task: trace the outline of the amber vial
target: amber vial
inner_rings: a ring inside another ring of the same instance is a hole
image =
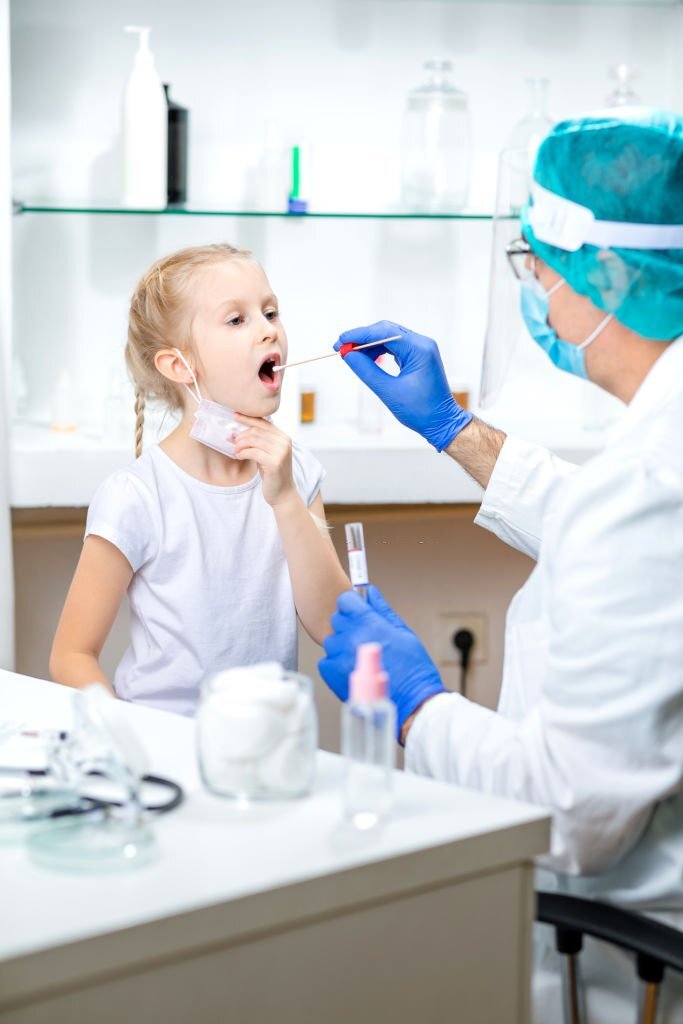
[[[300,422],[303,424],[315,422],[315,402],[316,394],[314,390],[307,389],[301,391],[300,398]]]
[[[468,410],[469,406],[469,390],[452,390],[451,392],[452,396],[462,409]]]

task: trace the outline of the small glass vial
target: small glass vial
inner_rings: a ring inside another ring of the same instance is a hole
[[[369,643],[358,646],[355,671],[351,674],[349,699],[342,709],[342,754],[345,759],[344,787],[343,792],[345,817],[357,828],[363,830],[371,828],[389,815],[392,803],[392,774],[395,764],[396,707],[388,697],[388,676],[383,670],[380,644]]]
[[[468,385],[460,381],[454,380],[450,380],[449,385],[452,396],[461,408],[466,411],[469,409],[470,397]]]
[[[301,386],[300,397],[300,420],[301,424],[310,424],[315,422],[316,402],[316,393],[314,387],[308,383]]]
[[[363,524],[359,522],[346,524],[345,531],[351,583],[354,590],[365,599],[367,595],[367,588],[369,583]]]
[[[359,393],[358,406],[358,426],[360,431],[365,434],[371,433],[375,434],[383,432],[384,406],[380,399],[366,385],[361,385]]]

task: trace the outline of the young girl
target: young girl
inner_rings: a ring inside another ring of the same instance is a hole
[[[110,476],[99,488],[89,509],[83,549],[56,633],[50,661],[52,679],[77,688],[97,680],[110,686],[97,661],[125,593],[129,594],[131,642],[116,671],[111,689],[121,698],[188,715],[195,711],[200,681],[208,672],[273,659],[292,669],[296,667],[296,614],[316,643],[328,635],[338,593],[350,587],[328,535],[319,490],[323,474],[320,463],[267,420],[279,407],[282,376],[271,369],[287,361],[287,338],[268,279],[251,254],[224,244],[182,250],[154,264],[138,285],[131,301],[126,360],[136,387],[136,462]],[[145,399],[158,399],[183,416],[171,435],[141,454]],[[200,423],[208,417],[214,427],[213,448],[196,439]],[[239,424],[238,432],[220,432],[231,420]]]

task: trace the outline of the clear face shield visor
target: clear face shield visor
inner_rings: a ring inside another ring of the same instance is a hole
[[[665,315],[668,308],[676,309],[673,299],[679,289],[679,264],[670,251],[683,250],[683,224],[602,220],[588,207],[548,190],[531,178],[529,153],[525,150],[507,150],[501,155],[493,230],[493,248],[490,279],[489,313],[484,350],[479,405],[485,409],[496,402],[515,356],[520,338],[529,336],[520,311],[520,284],[534,273],[534,258],[521,236],[520,215],[530,195],[532,200],[525,214],[534,237],[534,244],[547,245],[566,254],[566,266],[562,276],[576,292],[588,297],[600,309],[637,331],[649,336],[669,340],[676,336],[674,317]],[[648,308],[642,296],[649,291],[653,299]],[[574,262],[574,254],[584,249],[584,259]],[[651,333],[658,321],[660,334]],[[647,320],[643,318],[640,308],[646,308]]]
[[[520,282],[534,277],[533,258],[530,248],[521,236],[520,216],[522,208],[528,199],[531,181],[529,150],[505,150],[500,156],[496,205],[494,214],[487,328],[484,346],[479,404],[483,408],[489,408],[497,399],[507,376],[521,338],[529,337],[520,310]]]

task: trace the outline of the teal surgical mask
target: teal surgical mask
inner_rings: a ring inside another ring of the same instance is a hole
[[[547,292],[537,279],[521,283],[521,312],[526,325],[532,337],[541,347],[558,368],[575,375],[587,379],[584,351],[600,334],[612,318],[612,314],[607,315],[587,339],[579,345],[572,344],[559,338],[548,322],[549,306],[549,298],[566,283],[562,278]]]

